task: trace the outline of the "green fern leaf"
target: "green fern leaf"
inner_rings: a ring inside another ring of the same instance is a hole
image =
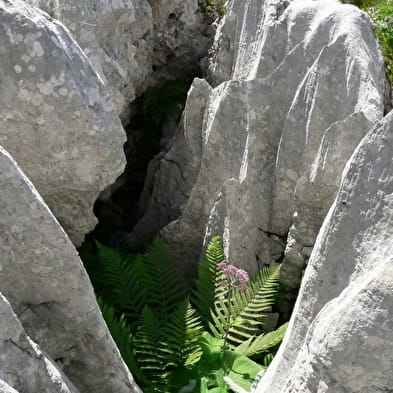
[[[228,341],[231,346],[234,347],[254,336],[260,334],[263,330],[263,316],[270,311],[276,297],[278,290],[278,282],[280,270],[280,266],[272,268],[264,268],[254,277],[250,280],[247,292],[240,292],[234,289],[231,290],[230,305],[228,302],[228,298],[218,299],[214,302],[214,307],[212,313],[212,320],[209,325],[210,329],[217,338],[222,338],[228,330]],[[244,321],[244,323],[238,324],[239,320]]]
[[[195,289],[192,296],[192,301],[201,317],[204,324],[208,326],[209,322],[213,322],[211,312],[212,309],[216,300],[226,292],[219,284],[220,283],[221,271],[217,268],[218,264],[227,261],[221,243],[221,238],[218,236],[212,239],[208,246],[204,257],[204,261],[199,263],[198,268],[198,279],[196,280]]]
[[[141,280],[147,294],[146,303],[160,316],[163,321],[167,321],[170,313],[176,308],[177,304],[185,299],[188,292],[184,283],[180,278],[181,276],[178,267],[173,263],[168,251],[157,237],[143,257],[144,268]]]
[[[160,319],[155,314],[148,306],[145,306],[142,311],[140,321],[140,325],[135,335],[134,344],[136,356],[140,368],[148,381],[146,386],[158,392],[166,393],[168,391],[164,388],[168,385],[168,372],[167,374],[168,362],[165,353],[163,350],[162,335],[162,327]]]
[[[186,299],[179,304],[175,311],[171,313],[169,320],[163,328],[164,348],[168,362],[174,366],[177,367],[181,365],[188,366],[196,363],[199,359],[202,353],[199,345],[197,341],[200,336],[203,332],[203,327],[200,320],[195,311],[190,304],[189,299]]]
[[[97,272],[99,272],[95,281],[101,282],[101,288],[105,285],[105,293],[99,293],[109,304],[113,306],[118,313],[126,313],[129,320],[136,320],[140,314],[146,301],[146,290],[142,283],[141,277],[143,270],[143,262],[140,256],[131,254],[127,255],[121,253],[114,249],[105,246],[96,241],[97,247]]]
[[[288,323],[285,323],[275,330],[266,334],[263,334],[257,337],[252,337],[248,340],[237,347],[236,351],[240,352],[247,356],[253,356],[263,352],[266,352],[275,347],[282,342],[288,325]]]
[[[269,353],[264,357],[263,362],[263,367],[267,369],[272,361],[275,355],[276,354],[270,353]]]
[[[247,322],[240,326],[232,325],[229,330],[228,341],[235,344],[243,341],[255,335],[260,334],[263,330],[263,316],[270,312],[275,300],[279,287],[278,283],[280,271],[280,266],[262,269],[256,276],[252,278],[249,284],[249,290],[245,293],[235,292],[233,297],[237,306],[234,314]]]

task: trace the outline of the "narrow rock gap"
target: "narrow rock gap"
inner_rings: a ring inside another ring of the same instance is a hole
[[[94,206],[94,212],[99,221],[96,228],[86,236],[85,243],[96,240],[108,246],[124,251],[141,252],[141,249],[129,249],[125,242],[125,235],[132,230],[140,217],[140,200],[147,174],[149,162],[156,156],[164,153],[169,149],[171,140],[179,124],[184,107],[188,91],[194,77],[200,76],[200,71],[196,70],[189,76],[180,80],[165,81],[157,86],[147,90],[130,105],[130,115],[124,127],[127,135],[127,140],[124,146],[127,163],[124,173],[117,179],[116,183],[101,193]]]

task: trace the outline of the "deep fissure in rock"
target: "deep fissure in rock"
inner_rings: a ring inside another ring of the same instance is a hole
[[[144,211],[139,202],[146,178],[149,163],[156,155],[165,153],[170,146],[170,142],[178,126],[184,107],[188,91],[193,78],[189,77],[182,80],[166,81],[156,87],[149,89],[132,103],[130,107],[130,117],[125,127],[127,141],[124,146],[127,163],[124,173],[117,179],[116,183],[101,193],[94,207],[94,212],[99,221],[95,229],[86,237],[86,241],[97,240],[108,246],[124,251],[138,252],[142,249],[130,249],[125,239],[127,233],[131,231]]]

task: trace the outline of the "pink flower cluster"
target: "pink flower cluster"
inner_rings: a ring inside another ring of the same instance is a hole
[[[232,265],[224,263],[218,264],[218,268],[223,271],[225,278],[220,284],[224,287],[232,286],[240,291],[246,291],[247,287],[246,283],[250,280],[247,272]]]

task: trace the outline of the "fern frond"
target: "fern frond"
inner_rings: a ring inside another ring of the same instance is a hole
[[[181,277],[178,267],[174,264],[166,248],[160,240],[156,238],[146,253],[143,257],[144,268],[143,270],[142,283],[148,295],[146,299],[146,303],[161,316],[164,321],[167,321],[170,313],[176,308],[177,304],[185,299],[187,295],[187,289]]]
[[[141,256],[132,254],[126,255],[113,249],[96,242],[97,246],[97,277],[96,282],[101,282],[101,285],[106,287],[106,293],[101,295],[105,298],[105,301],[111,304],[117,312],[126,313],[129,320],[136,320],[139,316],[146,301],[146,290],[141,281],[141,275],[143,270]]]
[[[270,311],[275,301],[279,286],[278,282],[280,273],[280,265],[272,268],[267,268],[261,269],[259,273],[250,281],[248,291],[245,293],[235,291],[234,296],[235,311],[233,312],[235,316],[245,321],[243,325],[232,325],[229,330],[228,341],[236,344],[240,343],[257,334],[260,334],[263,330],[263,316]]]
[[[196,312],[191,306],[189,299],[186,299],[180,303],[175,311],[170,314],[169,320],[163,328],[163,332],[164,350],[169,363],[177,367],[181,365],[188,366],[196,363],[199,359],[202,353],[200,346],[196,342],[197,340],[203,332],[203,326]]]
[[[168,363],[165,357],[165,354],[162,349],[162,329],[161,322],[152,310],[146,305],[141,312],[140,325],[135,335],[134,344],[136,356],[140,368],[148,381],[148,386],[158,392],[166,393],[165,387],[168,385],[168,378],[167,371]]]
[[[204,255],[204,261],[200,262],[198,266],[198,279],[196,280],[195,289],[192,296],[192,301],[195,306],[205,325],[208,326],[209,322],[212,322],[211,310],[213,307],[214,303],[225,291],[219,284],[222,273],[217,267],[220,263],[227,261],[222,246],[221,237],[217,236],[211,240]]]
[[[228,337],[228,342],[234,347],[254,336],[261,334],[263,327],[263,316],[270,311],[275,299],[278,289],[278,283],[280,266],[272,268],[264,268],[255,276],[250,280],[247,292],[240,292],[236,290],[232,290],[230,305],[227,297],[215,301],[212,313],[212,321],[209,326],[215,337],[221,338],[229,328]],[[243,324],[238,322],[243,320]]]
[[[269,351],[270,349],[275,347],[282,342],[288,325],[288,321],[275,330],[266,334],[263,334],[257,337],[251,337],[250,339],[236,347],[236,351],[240,352],[249,357],[256,355],[260,353]]]

